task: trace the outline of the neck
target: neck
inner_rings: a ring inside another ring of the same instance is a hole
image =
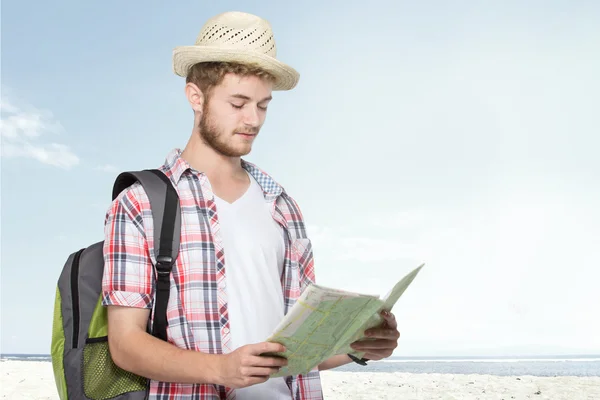
[[[220,181],[231,179],[235,179],[246,178],[245,172],[242,167],[240,157],[229,157],[216,152],[215,150],[203,142],[198,132],[194,131],[182,153],[182,158],[193,168],[206,174],[211,180]]]

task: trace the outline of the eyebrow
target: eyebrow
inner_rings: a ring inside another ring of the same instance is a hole
[[[241,94],[234,94],[229,97],[232,97],[237,98],[245,100],[251,100],[251,98],[245,95]],[[272,100],[272,96],[269,96],[259,101],[259,103]]]

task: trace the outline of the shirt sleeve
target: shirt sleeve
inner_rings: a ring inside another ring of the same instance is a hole
[[[294,241],[299,255],[300,283],[301,289],[304,290],[309,284],[316,283],[316,281],[313,248],[312,241],[308,236],[306,232],[304,216],[296,200],[290,196],[288,196],[291,206],[291,218],[295,225],[301,227],[300,231],[304,232],[303,237],[298,238]]]
[[[303,241],[304,248],[305,250],[300,254],[299,261],[301,283],[302,290],[312,283],[316,283],[316,280],[314,264],[314,256],[312,248],[312,241],[307,238],[305,239],[299,239],[299,241]]]
[[[148,204],[145,194],[140,185],[136,183],[114,200],[106,216],[104,232],[104,239],[103,252],[105,261],[102,283],[102,304],[106,306],[113,305],[140,308],[151,308],[153,304],[154,290],[153,266],[151,260],[143,224],[143,215],[142,204]]]

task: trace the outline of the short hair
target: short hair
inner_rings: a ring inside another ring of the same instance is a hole
[[[231,62],[203,62],[195,64],[191,67],[186,78],[186,83],[192,83],[196,84],[208,99],[212,89],[220,84],[226,74],[231,73],[241,76],[256,76],[262,79],[273,82],[275,81],[275,77],[270,73],[261,68],[260,66],[252,64],[243,64]]]

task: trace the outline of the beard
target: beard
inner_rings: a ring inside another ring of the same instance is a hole
[[[219,128],[209,113],[207,105],[205,102],[203,113],[198,126],[200,136],[204,143],[213,149],[217,153],[227,157],[239,157],[244,156],[250,153],[251,146],[245,146],[238,148],[232,143],[236,142],[227,140],[234,137],[235,132],[227,133],[221,128]],[[256,134],[261,129],[257,127],[240,129],[240,131]]]

